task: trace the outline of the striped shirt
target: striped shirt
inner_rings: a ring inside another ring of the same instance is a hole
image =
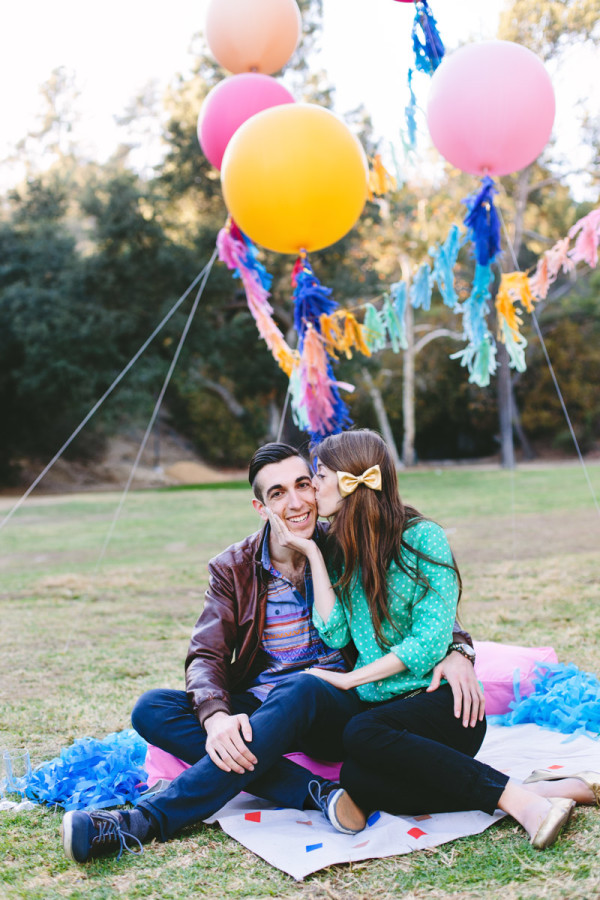
[[[312,621],[313,590],[310,566],[306,564],[304,580],[305,597],[272,565],[268,547],[268,533],[263,543],[262,566],[269,574],[265,625],[261,641],[261,647],[265,668],[247,689],[263,702],[271,689],[289,677],[312,666],[316,666],[345,672],[346,666],[339,650],[332,650],[326,646],[320,637]]]

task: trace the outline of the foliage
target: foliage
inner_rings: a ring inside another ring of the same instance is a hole
[[[218,175],[199,151],[195,125],[203,98],[226,74],[207,54],[200,54],[191,77],[176,77],[160,112],[148,91],[134,101],[123,120],[133,136],[104,167],[82,162],[73,139],[76,116],[75,88],[68,73],[59,69],[44,87],[45,109],[36,129],[19,146],[31,174],[27,182],[5,197],[0,229],[0,395],[7,435],[0,450],[0,482],[23,457],[52,455],[154,329],[213,254],[217,232],[226,219]],[[218,465],[237,465],[246,460],[248,447],[277,435],[288,384],[258,336],[239,283],[218,261],[212,270],[165,401],[175,426],[192,438],[200,452]],[[389,286],[428,258],[429,247],[445,238],[450,225],[464,218],[463,198],[473,190],[473,179],[448,168],[435,182],[413,174],[386,198],[369,202],[355,228],[342,240],[311,258],[316,274],[342,305],[353,309],[380,300]],[[431,344],[417,358],[417,450],[421,459],[489,454],[496,450],[496,400],[493,389],[481,390],[468,384],[464,370],[447,356],[459,346],[446,338]],[[572,283],[563,275],[539,319],[580,436],[590,449],[598,441],[600,427],[593,385],[597,382],[598,278]],[[527,269],[589,208],[577,205],[551,165],[537,163],[521,174],[503,178],[499,203],[521,267]],[[94,452],[104,434],[126,420],[147,422],[193,302],[191,296],[132,370],[118,392],[73,447],[73,453]],[[597,39],[597,11],[590,0],[514,0],[503,19],[501,36],[523,41],[548,59],[559,60],[566,44]],[[402,437],[402,354],[338,360],[335,376],[357,386],[348,400],[356,424],[378,426],[364,376],[365,369],[381,390],[398,445]],[[524,427],[541,443],[551,443],[565,424],[528,316],[523,331],[529,342],[527,373],[515,379]],[[303,40],[282,77],[298,98],[330,105],[332,90],[325,73],[313,70],[314,52],[319,43],[322,0],[302,0]],[[273,276],[272,301],[276,322],[292,344],[291,257],[261,251],[260,257]],[[166,154],[154,171],[134,172],[134,148],[153,117],[162,126]],[[416,329],[445,328],[459,332],[460,324],[435,293],[431,313],[416,313]],[[378,147],[366,110],[357,109],[346,117],[370,155]],[[472,281],[473,261],[466,247],[459,256],[455,282],[463,299]],[[36,148],[42,145],[55,163],[41,176]],[[287,415],[283,434],[288,440],[303,439]]]

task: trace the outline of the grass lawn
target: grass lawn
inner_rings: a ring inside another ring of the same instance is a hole
[[[250,491],[239,484],[207,490],[137,492],[129,496],[102,561],[99,557],[119,499],[114,493],[31,499],[0,533],[0,747],[28,745],[34,764],[50,758],[78,737],[100,737],[130,727],[129,714],[136,697],[150,687],[183,688],[183,663],[191,630],[202,606],[208,559],[233,541],[255,530],[259,521],[250,505]],[[58,838],[60,814],[42,807],[26,813],[0,813],[0,897],[36,900],[85,897],[94,900],[117,897],[186,900],[192,896],[228,898],[298,897],[304,900],[366,900],[370,898],[587,898],[600,898],[600,810],[580,807],[562,838],[549,852],[532,851],[520,828],[506,820],[477,836],[406,856],[333,867],[298,883],[261,861],[214,827],[189,828],[180,839],[150,848],[143,856],[101,861],[81,868],[66,862]],[[516,472],[452,469],[420,471],[399,476],[403,498],[446,527],[466,585],[460,610],[463,623],[476,638],[555,647],[560,660],[600,675],[600,520],[580,467],[524,467]],[[588,466],[597,497],[600,493],[600,464]],[[10,501],[0,500],[0,517],[10,509]]]

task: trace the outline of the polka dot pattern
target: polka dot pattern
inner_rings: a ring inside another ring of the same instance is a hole
[[[409,545],[437,562],[430,562],[418,558],[412,550],[403,551],[402,562],[411,571],[418,563],[419,571],[428,579],[429,587],[425,588],[416,582],[393,562],[388,573],[388,598],[394,627],[388,622],[383,623],[382,632],[391,644],[390,648],[406,665],[407,669],[384,680],[356,687],[357,692],[364,701],[380,702],[429,684],[431,670],[446,654],[452,636],[458,598],[458,585],[454,571],[441,563],[452,563],[452,555],[445,533],[441,527],[431,522],[419,522],[405,532],[404,537]],[[351,617],[338,598],[326,624],[314,608],[313,621],[325,643],[332,647],[342,648],[352,639],[359,654],[356,669],[378,660],[390,651],[379,648],[362,584],[355,584],[351,594]]]

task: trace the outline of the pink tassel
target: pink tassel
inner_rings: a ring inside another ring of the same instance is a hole
[[[575,269],[575,263],[569,255],[570,237],[565,237],[557,242],[545,255],[548,261],[548,272],[550,280],[554,281],[558,275],[561,268],[565,272],[569,272]]]
[[[529,283],[532,294],[540,300],[546,298],[550,285],[550,281],[548,269],[548,261],[546,253],[538,260],[535,272],[529,279]]]
[[[579,232],[574,248],[570,253],[570,257],[574,262],[583,261],[587,263],[591,268],[595,268],[598,261],[598,246],[600,239],[600,209],[595,209],[586,216],[576,222],[569,232],[569,238],[572,238]]]
[[[335,417],[334,400],[331,389],[332,382],[327,371],[327,358],[321,338],[313,327],[309,325],[305,334],[303,351],[300,363],[300,374],[302,389],[302,404],[305,408],[311,431],[321,434],[327,434],[329,425]]]
[[[575,267],[575,263],[569,254],[570,238],[566,237],[559,241],[539,259],[534,275],[529,279],[531,292],[538,299],[546,299],[550,285],[555,281],[561,269],[565,272],[571,272]]]
[[[289,377],[296,363],[297,356],[287,343],[282,333],[272,318],[273,309],[268,300],[269,293],[262,283],[258,272],[248,265],[248,250],[242,238],[236,235],[237,229],[231,222],[219,231],[217,238],[217,247],[220,259],[231,270],[237,270],[245,290],[249,309],[256,322],[258,330],[281,369]]]

